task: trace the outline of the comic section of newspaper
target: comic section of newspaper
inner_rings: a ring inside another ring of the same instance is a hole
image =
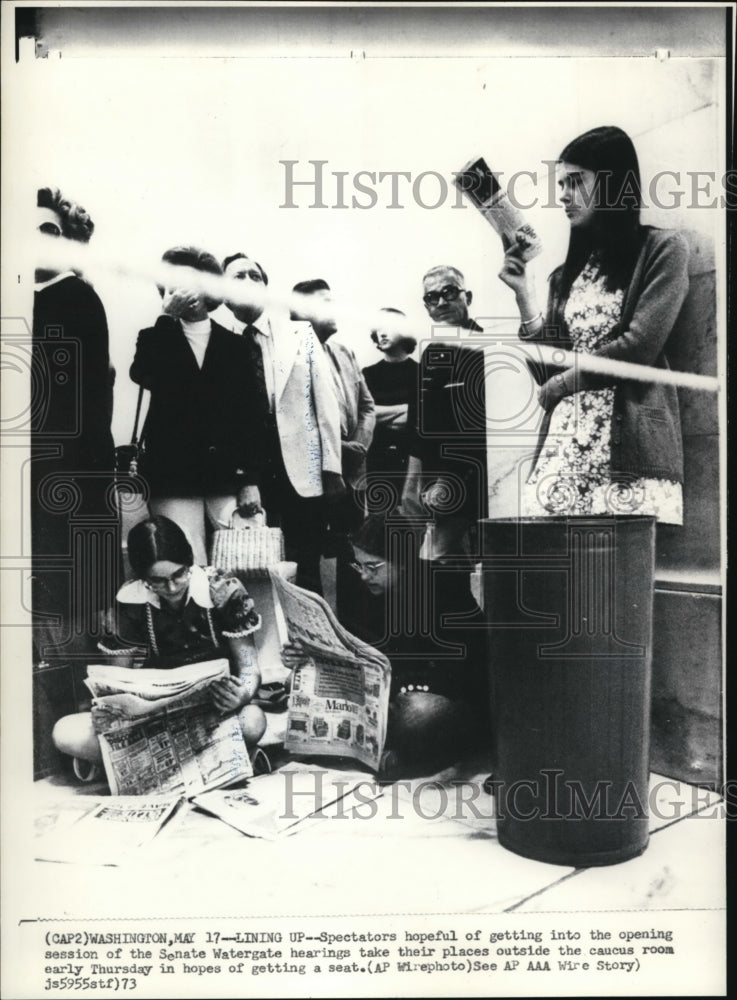
[[[90,665],[86,682],[93,696],[95,707],[108,715],[99,739],[107,778],[112,795],[141,795],[155,793],[177,793],[190,796],[251,775],[252,769],[237,714],[222,716],[212,704],[209,688],[212,681],[229,673],[228,660],[219,659],[166,670],[147,669],[135,670],[114,666]]]
[[[288,709],[285,746],[291,753],[352,757],[374,770],[378,769],[386,736],[391,669],[388,659],[373,647],[363,642],[344,629],[327,603],[317,595],[299,588],[272,572],[272,583],[284,614],[290,641],[301,644],[307,660],[294,671]]]

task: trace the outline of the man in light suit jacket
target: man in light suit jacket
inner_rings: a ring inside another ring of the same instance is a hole
[[[242,252],[224,258],[223,269],[226,278],[243,283],[243,294],[238,302],[226,300],[230,314],[230,328],[245,337],[250,346],[252,363],[259,375],[268,406],[264,470],[258,487],[254,487],[241,510],[246,513],[260,506],[264,507],[269,525],[281,525],[284,534],[286,557],[298,563],[297,584],[321,594],[320,564],[325,526],[325,501],[346,492],[341,471],[340,413],[329,368],[311,325],[265,310],[265,289],[269,278],[257,262]]]
[[[309,320],[328,360],[340,412],[342,473],[347,489],[346,498],[333,508],[330,519],[331,532],[346,534],[358,527],[364,518],[362,493],[366,472],[366,456],[373,437],[375,422],[375,404],[353,350],[346,345],[332,339],[338,328],[331,308],[332,298],[328,283],[323,279],[313,279],[295,284],[293,292],[302,298],[291,317]]]

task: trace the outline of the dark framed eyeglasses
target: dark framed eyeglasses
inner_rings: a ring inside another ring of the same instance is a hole
[[[385,561],[367,562],[361,562],[353,560],[350,564],[351,568],[362,575],[374,576],[385,565]]]
[[[426,306],[435,306],[439,304],[441,298],[447,302],[452,302],[457,300],[459,296],[464,290],[454,285],[447,285],[438,291],[432,291],[428,292],[423,295],[423,301]]]
[[[162,589],[166,587],[170,584],[180,585],[189,580],[192,571],[190,567],[184,567],[168,577],[147,577],[144,581],[144,585],[149,589],[153,590]]]
[[[56,223],[48,221],[43,223],[38,226],[38,231],[45,235],[59,238],[62,234],[61,228]]]

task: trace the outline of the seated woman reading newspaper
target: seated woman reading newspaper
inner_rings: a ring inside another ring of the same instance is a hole
[[[487,680],[486,621],[471,592],[469,570],[450,568],[439,570],[418,558],[425,525],[417,526],[403,516],[372,514],[352,536],[353,557],[351,565],[362,583],[362,592],[341,622],[353,634],[381,650],[390,660],[392,672],[386,745],[378,777],[388,781],[435,773],[482,748],[489,735],[489,698]],[[289,644],[283,651],[284,664],[295,668],[304,654],[297,644]]]
[[[261,678],[255,651],[253,633],[260,628],[261,620],[247,592],[238,578],[194,565],[193,550],[181,527],[162,515],[135,524],[128,536],[128,557],[136,578],[122,586],[117,595],[115,607],[106,614],[105,635],[97,646],[107,659],[118,665],[165,669],[223,657],[230,661],[230,675],[213,681],[210,688],[213,705],[223,714],[237,712],[243,735],[249,749],[255,746],[264,733],[267,724],[261,707],[251,702],[260,687]],[[91,712],[67,716],[58,721],[52,735],[57,748],[75,758],[75,771],[80,778],[87,776],[78,761],[99,762],[101,758],[97,734],[104,731],[111,720],[107,711],[93,704]]]

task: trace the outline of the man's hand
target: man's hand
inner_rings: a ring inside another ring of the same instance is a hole
[[[366,455],[367,451],[366,446],[357,441],[343,441],[341,445],[342,451],[345,454],[358,456],[362,457]]]

